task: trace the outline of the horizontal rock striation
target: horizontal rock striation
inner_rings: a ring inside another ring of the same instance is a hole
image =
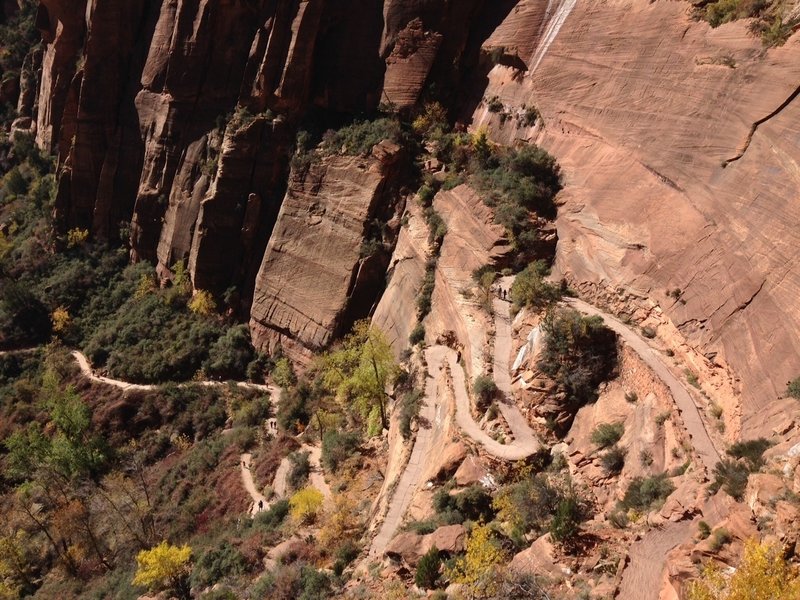
[[[272,350],[279,341],[294,359],[303,360],[304,350],[318,350],[349,329],[356,317],[366,315],[382,291],[388,256],[384,246],[393,247],[398,218],[391,218],[402,208],[397,188],[402,170],[402,152],[398,146],[387,141],[375,146],[370,156],[327,156],[293,170],[287,192],[256,279],[250,325],[256,348]],[[395,223],[375,247],[366,244],[374,220]]]
[[[800,37],[794,34],[783,47],[765,50],[741,20],[712,30],[706,22],[693,20],[684,3],[627,0],[609,5],[562,1],[535,27],[538,2],[522,2],[488,41],[489,47],[518,48],[522,58],[531,53],[523,70],[496,65],[478,91],[484,98],[498,96],[509,118],[490,112],[485,101],[472,111],[475,127],[487,126],[495,140],[510,143],[519,138],[536,140],[557,157],[567,177],[558,222],[560,241],[556,269],[575,283],[630,290],[648,305],[658,304],[700,354],[714,356],[714,364],[730,366],[741,378],[743,437],[772,433],[763,415],[797,410],[797,404],[781,400],[787,380],[800,374],[800,304],[800,264],[795,249],[800,241],[800,99],[795,95],[800,83]],[[544,116],[535,126],[519,117],[532,105]],[[536,33],[520,25],[526,13]]]

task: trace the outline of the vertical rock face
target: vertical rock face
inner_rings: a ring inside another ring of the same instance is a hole
[[[644,305],[661,307],[700,354],[716,352],[715,363],[730,366],[742,378],[742,435],[749,438],[772,431],[765,418],[789,409],[796,415],[796,404],[779,399],[788,380],[800,373],[800,304],[800,266],[795,249],[800,243],[800,179],[797,168],[800,157],[800,36],[793,35],[783,47],[763,50],[760,40],[749,35],[746,22],[733,22],[712,30],[705,22],[692,20],[682,3],[629,0],[611,5],[562,1],[544,18],[533,42],[520,23],[527,12],[535,25],[536,2],[522,3],[488,42],[517,49],[526,60],[527,72],[498,65],[489,73],[489,89],[480,88],[484,97],[497,96],[512,117],[535,105],[543,116],[544,126],[531,127],[516,118],[501,120],[482,102],[473,113],[475,127],[487,126],[496,140],[511,143],[517,138],[537,140],[557,157],[567,178],[558,219],[559,236],[558,269],[585,290],[625,288],[644,300]]]
[[[142,89],[135,97],[145,149],[141,176],[132,223],[132,251],[135,259],[156,260],[161,227],[173,183],[187,156],[188,147],[199,142],[214,125],[217,118],[233,110],[238,98],[245,66],[264,2],[253,3],[241,1],[187,3],[171,0],[163,2],[142,76]]]
[[[40,86],[40,100],[37,124],[36,142],[41,148],[51,151],[57,146],[59,138],[59,133],[68,95],[82,46],[85,29],[86,0],[43,0],[39,7],[36,23],[46,44],[42,64],[42,76]]]
[[[319,349],[328,344],[333,337],[347,330],[356,316],[365,315],[380,293],[388,258],[384,250],[369,251],[361,244],[367,239],[371,222],[376,219],[386,222],[399,209],[398,178],[402,170],[402,157],[398,147],[388,141],[375,146],[370,157],[328,156],[303,168],[293,170],[288,189],[256,280],[250,327],[257,348],[268,349],[281,342],[293,358],[302,359],[304,349]]]
[[[284,188],[283,182],[291,145],[283,120],[270,120],[260,115],[250,122],[227,128],[219,159],[219,169],[207,195],[199,207],[189,263],[195,287],[220,293],[235,285],[245,298],[252,296],[252,283],[279,210]]]
[[[130,218],[141,166],[142,143],[133,102],[144,60],[145,43],[152,29],[152,9],[145,0],[133,0],[121,3],[99,0],[89,3],[86,18],[85,40],[80,67],[72,82],[58,137],[62,167],[59,177],[57,212],[62,230],[71,227],[90,229],[99,237],[116,237],[121,224]],[[43,117],[40,101],[40,123]]]

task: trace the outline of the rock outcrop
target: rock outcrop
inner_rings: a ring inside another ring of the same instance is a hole
[[[256,348],[271,349],[280,342],[293,358],[302,360],[304,350],[317,350],[324,347],[336,336],[346,332],[357,317],[366,315],[379,297],[388,261],[385,244],[392,248],[399,220],[394,214],[402,208],[398,191],[398,177],[402,170],[402,151],[392,142],[382,142],[374,147],[371,156],[330,155],[293,169],[288,189],[256,280],[251,316],[251,330]],[[384,223],[394,220],[394,232],[389,228],[385,239],[381,233],[370,233],[370,226],[375,219]]]
[[[736,21],[712,30],[706,22],[693,19],[686,3],[628,0],[611,4],[577,3],[572,0],[548,3],[552,10],[539,21],[540,1],[522,1],[487,41],[486,52],[498,47],[518,53],[526,65],[517,69],[501,64],[494,66],[475,95],[498,96],[504,107],[502,113],[490,112],[485,102],[469,108],[475,128],[487,126],[495,140],[511,143],[518,138],[536,140],[556,156],[567,176],[558,222],[560,240],[556,274],[610,289],[633,290],[647,304],[659,304],[689,342],[703,353],[717,352],[715,362],[732,367],[742,380],[742,430],[745,437],[771,433],[764,414],[779,416],[786,409],[797,410],[796,404],[780,401],[786,382],[800,372],[800,313],[796,299],[800,290],[800,267],[792,250],[800,241],[800,178],[797,170],[800,142],[800,36],[793,35],[784,46],[764,51],[761,41],[747,32],[747,21]],[[518,118],[525,106],[535,106],[544,118],[535,127]]]

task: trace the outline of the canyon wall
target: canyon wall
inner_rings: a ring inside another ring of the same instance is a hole
[[[46,45],[28,59],[41,67],[37,94],[22,80],[20,106],[39,145],[59,153],[57,228],[87,228],[97,239],[129,239],[133,260],[153,260],[166,280],[175,261],[186,260],[195,286],[220,294],[233,290],[240,299],[239,314],[252,314],[257,342],[267,329],[283,337],[288,324],[267,319],[276,306],[296,308],[297,294],[274,287],[275,252],[292,232],[273,233],[281,219],[300,219],[302,206],[282,206],[295,197],[323,205],[336,197],[333,172],[355,173],[361,167],[326,165],[324,194],[309,192],[288,170],[295,134],[310,113],[340,120],[386,104],[405,110],[432,94],[460,110],[460,120],[487,129],[497,142],[536,141],[558,157],[566,178],[558,217],[559,243],[556,271],[586,295],[600,297],[621,288],[636,304],[660,307],[710,369],[731,369],[743,397],[742,430],[754,434],[793,403],[780,399],[787,380],[800,374],[799,245],[800,239],[800,36],[794,34],[783,47],[765,50],[741,20],[714,29],[692,17],[690,4],[665,0],[619,0],[603,3],[568,0],[338,0],[130,0],[43,0],[36,20]],[[330,294],[348,318],[309,319],[300,343],[316,347],[338,333],[341,324],[370,310],[369,301],[350,312],[351,280],[338,276]],[[351,267],[362,244],[355,227],[351,236],[322,243]],[[488,110],[496,95],[504,110]]]
[[[736,374],[743,400],[742,435],[771,434],[771,424],[787,409],[797,417],[796,401],[781,399],[788,380],[800,374],[800,254],[800,36],[793,35],[783,47],[767,49],[747,31],[748,21],[737,21],[714,29],[690,16],[691,6],[678,2],[631,0],[600,3],[565,1],[547,3],[522,2],[486,42],[487,51],[503,52],[506,57],[487,74],[487,89],[478,90],[467,109],[475,127],[487,126],[493,138],[506,144],[522,138],[540,143],[557,157],[567,178],[558,219],[559,239],[557,274],[565,276],[586,294],[628,293],[642,305],[659,305],[712,369],[728,366]],[[517,117],[534,105],[543,117],[532,128]],[[486,99],[498,96],[509,119],[488,110]],[[505,66],[524,61],[524,69]]]

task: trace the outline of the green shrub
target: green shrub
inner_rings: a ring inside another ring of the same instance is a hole
[[[747,465],[743,462],[732,459],[724,459],[716,464],[712,472],[714,479],[709,489],[713,493],[721,489],[737,500],[741,500],[745,491],[750,472]]]
[[[630,403],[636,403],[638,400],[638,394],[634,391],[630,391],[632,392],[626,392],[625,395],[625,400]]]
[[[655,329],[651,326],[644,326],[641,330],[643,336],[649,339],[652,339],[656,337],[657,333]]]
[[[479,410],[485,410],[496,396],[498,392],[497,385],[491,377],[486,375],[480,375],[475,378],[473,385],[473,391],[475,395],[476,403]]]
[[[605,448],[616,444],[622,437],[625,430],[624,423],[620,421],[612,423],[601,423],[591,432],[591,441],[600,448]]]
[[[568,496],[559,502],[549,530],[552,538],[557,542],[568,544],[576,538],[580,530],[580,525],[584,517],[583,510],[577,499],[573,496]]]
[[[489,522],[494,518],[495,512],[492,505],[492,497],[480,484],[475,484],[454,495],[449,494],[449,487],[445,487],[437,491],[433,500],[434,507],[441,521],[446,521],[458,523],[468,520]]]
[[[424,325],[419,321],[414,328],[409,336],[409,341],[412,345],[416,345],[421,343],[424,341],[426,332]]]
[[[422,589],[432,589],[436,588],[441,568],[442,562],[438,548],[434,544],[419,560],[415,576],[415,584]]]
[[[422,392],[417,390],[413,390],[404,394],[401,402],[400,417],[400,427],[401,435],[406,439],[411,438],[411,424],[413,420],[417,415],[421,406]]]
[[[425,207],[429,207],[434,197],[436,192],[430,185],[424,184],[419,188],[418,192],[418,196],[420,203]]]
[[[276,420],[281,429],[288,432],[301,432],[308,424],[312,415],[312,408],[321,393],[319,389],[307,380],[302,380],[296,385],[282,390],[281,396],[276,415]]]
[[[721,548],[732,540],[731,534],[725,528],[718,528],[713,531],[709,548],[713,552],[718,552]]]
[[[370,121],[358,121],[334,131],[330,130],[323,135],[324,153],[332,154],[365,155],[369,154],[374,146],[384,140],[389,140],[403,145],[409,142],[399,123],[396,119],[388,118],[381,118]]]
[[[516,307],[529,306],[539,309],[546,308],[561,299],[561,292],[559,288],[548,283],[543,278],[549,274],[549,269],[543,261],[534,261],[518,274],[511,287],[511,296]]]
[[[487,103],[487,107],[490,112],[494,113],[498,113],[502,111],[504,107],[503,103],[498,96],[493,96]]]
[[[288,500],[282,499],[271,504],[268,510],[259,512],[254,519],[255,528],[265,532],[271,532],[276,530],[284,522],[290,511],[290,506]]]
[[[663,502],[675,489],[673,484],[668,478],[666,472],[649,477],[636,477],[630,483],[620,504],[626,510],[633,509],[643,511],[651,510],[650,508]]]
[[[241,379],[245,377],[248,365],[254,359],[255,351],[252,345],[248,326],[243,324],[229,328],[214,344],[209,351],[209,356],[202,368],[209,377],[220,379]]]
[[[432,303],[432,296],[435,284],[435,261],[432,267],[426,267],[426,272],[417,299],[417,317],[420,322],[430,312]]]
[[[710,528],[709,524],[701,520],[698,524],[698,534],[700,539],[704,539],[708,538],[711,532],[711,528]]]
[[[800,400],[800,376],[787,383],[787,395],[795,399]]]
[[[601,463],[603,468],[607,474],[617,474],[621,472],[624,466],[627,452],[625,449],[614,445],[601,456]]]
[[[727,451],[727,454],[734,458],[745,460],[750,471],[755,472],[762,468],[765,462],[763,458],[764,452],[771,446],[771,442],[763,437],[756,439],[734,443]]]
[[[620,529],[625,529],[628,525],[629,521],[626,512],[619,510],[614,510],[608,514],[608,520],[615,528]]]
[[[706,6],[705,19],[709,22],[711,26],[715,28],[723,24],[740,18],[740,8],[741,0],[718,0]]]
[[[215,583],[227,576],[238,575],[247,571],[245,557],[225,539],[218,547],[212,548],[204,552],[196,562],[192,574],[192,582],[194,586],[204,587]]]
[[[311,467],[309,459],[309,452],[305,451],[292,452],[288,457],[291,467],[287,477],[287,482],[292,490],[299,490],[304,486],[308,479],[310,473]]]
[[[298,600],[323,600],[332,596],[332,583],[328,574],[309,566],[304,565],[301,569],[300,583],[301,587],[301,592]]]
[[[345,461],[353,455],[358,449],[360,445],[360,439],[357,433],[349,432],[341,432],[333,430],[329,430],[324,434],[322,442],[321,459],[323,465],[326,470],[335,473]]]
[[[671,415],[671,411],[667,410],[656,415],[655,420],[656,425],[659,427],[663,426],[668,419],[669,419]]]
[[[522,125],[526,127],[531,127],[535,125],[537,120],[540,118],[540,114],[538,110],[534,107],[527,107],[523,116],[522,121]]]
[[[287,388],[293,385],[297,382],[297,378],[295,374],[290,361],[285,357],[280,357],[275,362],[271,374],[273,381],[279,386],[283,388]]]
[[[645,467],[650,467],[653,463],[653,452],[649,449],[645,448],[640,451],[640,464]]]

